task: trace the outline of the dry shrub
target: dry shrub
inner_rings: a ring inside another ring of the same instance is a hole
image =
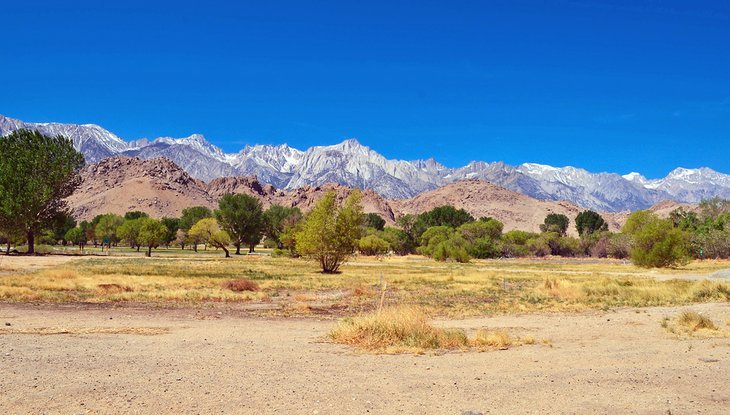
[[[368,286],[367,286],[360,285],[355,287],[352,291],[352,296],[359,297],[369,297],[373,295],[373,290]]]
[[[454,349],[465,348],[469,346],[469,341],[464,331],[456,329],[448,329],[436,328],[430,324],[427,314],[418,308],[409,306],[399,306],[385,309],[378,313],[367,314],[345,319],[329,333],[329,337],[336,342],[351,345],[371,351],[394,352],[410,351],[414,352],[431,349]]]
[[[492,331],[482,329],[478,330],[472,344],[478,347],[482,347],[487,346],[487,347],[506,348],[510,346],[514,343],[513,339],[509,336],[507,332],[503,330],[496,330]]]
[[[292,309],[298,312],[307,313],[311,311],[312,311],[312,309],[311,305],[305,302],[300,302],[292,305]]]
[[[230,280],[223,283],[223,287],[230,290],[235,292],[254,291],[259,291],[260,288],[257,283],[253,281],[246,278],[238,278],[240,279]]]
[[[566,300],[576,300],[584,296],[581,289],[568,281],[548,277],[544,279],[542,289],[549,296],[557,299]]]
[[[297,295],[293,296],[293,300],[299,302],[306,302],[315,300],[315,297],[311,296],[313,295],[305,294],[295,294]]]
[[[131,287],[113,283],[107,284],[98,284],[97,287],[104,294],[116,294],[126,292],[130,292],[135,291]]]
[[[344,319],[329,333],[329,337],[335,342],[349,345],[376,352],[414,352],[419,353],[425,350],[457,350],[493,348],[505,349],[512,345],[525,344],[535,344],[535,340],[531,335],[522,340],[513,338],[504,330],[478,330],[474,338],[470,339],[464,330],[451,328],[438,328],[430,324],[428,315],[421,308],[410,306],[398,306],[383,309],[382,311]]]
[[[679,324],[692,332],[702,329],[714,330],[718,330],[717,326],[713,322],[712,320],[707,317],[700,314],[694,311],[686,310],[681,313],[677,320]]]
[[[694,284],[691,288],[689,293],[690,297],[693,301],[711,301],[715,300],[726,301],[730,300],[730,283],[704,280]]]

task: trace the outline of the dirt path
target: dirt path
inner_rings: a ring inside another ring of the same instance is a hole
[[[507,326],[513,333],[551,339],[554,346],[535,345],[485,353],[449,353],[441,355],[370,355],[356,353],[345,347],[319,341],[334,322],[310,320],[269,320],[235,316],[216,310],[92,309],[87,307],[14,305],[0,303],[0,413],[170,413],[341,414],[345,413],[460,414],[469,410],[486,414],[523,413],[561,413],[722,414],[730,407],[730,339],[677,340],[660,328],[661,317],[675,313],[677,309],[646,309],[571,315],[526,315],[444,322],[438,324],[467,328]],[[724,323],[730,316],[730,304],[708,304],[691,307]],[[66,334],[17,334],[41,331],[45,332]]]

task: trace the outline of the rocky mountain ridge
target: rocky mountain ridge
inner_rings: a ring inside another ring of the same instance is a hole
[[[303,151],[285,145],[259,145],[247,146],[237,153],[229,154],[207,141],[202,135],[196,134],[183,138],[162,137],[153,140],[141,139],[128,142],[94,124],[27,123],[0,115],[0,136],[21,128],[37,129],[46,134],[62,134],[71,138],[78,150],[84,153],[89,164],[116,155],[150,159],[164,157],[173,161],[194,178],[209,182],[217,178],[255,175],[260,181],[281,189],[296,189],[307,185],[318,186],[330,183],[373,190],[387,199],[405,199],[464,179],[480,179],[537,199],[552,201],[567,200],[581,207],[610,212],[629,211],[644,209],[664,200],[693,203],[715,196],[730,198],[730,176],[707,168],[689,169],[677,168],[664,178],[651,180],[635,172],[623,176],[613,173],[594,173],[575,167],[555,167],[531,163],[513,166],[500,162],[474,161],[460,168],[449,168],[432,159],[410,161],[389,159],[353,139],[334,145],[312,147]]]
[[[85,167],[81,170],[82,184],[68,200],[75,217],[80,220],[89,220],[98,214],[109,213],[123,214],[128,211],[141,210],[155,217],[178,217],[184,208],[201,205],[214,209],[222,196],[231,193],[247,194],[259,199],[265,208],[275,204],[300,208],[304,212],[308,212],[327,191],[334,191],[341,202],[353,189],[339,184],[330,183],[319,186],[308,185],[295,189],[282,189],[260,182],[255,176],[218,178],[208,183],[195,179],[170,160],[163,158],[144,160],[122,156],[115,156]],[[374,212],[384,218],[388,224],[393,224],[399,216],[410,213],[417,214],[445,204],[466,210],[475,217],[491,216],[503,222],[507,231],[515,229],[537,232],[547,213],[559,213],[567,215],[573,221],[582,208],[565,200],[558,202],[539,200],[478,179],[465,179],[418,195],[409,199],[387,200],[371,189],[364,190],[362,203],[365,212]],[[602,213],[612,230],[618,230],[628,215],[624,213]],[[657,210],[666,214],[674,207],[679,206],[676,202],[666,202],[657,206]],[[576,234],[572,226],[568,233]]]

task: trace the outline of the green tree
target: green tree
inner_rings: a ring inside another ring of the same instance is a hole
[[[504,234],[501,239],[502,253],[505,257],[520,257],[527,256],[529,252],[527,245],[529,241],[538,237],[537,234],[519,230],[513,230]]]
[[[161,221],[147,217],[142,217],[134,221],[140,221],[140,228],[138,237],[139,243],[147,247],[146,257],[151,257],[152,248],[157,248],[160,244],[164,242],[165,238],[169,231]]]
[[[183,209],[179,224],[179,228],[183,230],[187,234],[191,227],[202,219],[207,218],[213,218],[213,212],[208,208],[204,206],[196,206]],[[197,246],[201,241],[195,237],[189,237],[189,240],[192,245],[195,252],[197,252]]]
[[[301,230],[295,234],[296,249],[301,255],[318,261],[324,273],[336,273],[344,261],[354,253],[361,235],[361,225],[362,211],[361,200],[362,196],[359,190],[353,190],[340,208],[337,207],[335,192],[327,192],[304,219]]]
[[[403,230],[391,227],[385,227],[382,232],[382,239],[388,242],[393,252],[398,255],[407,255],[413,251],[414,247],[407,233]]]
[[[116,229],[116,237],[128,243],[131,248],[136,248],[139,253],[141,245],[139,238],[142,225],[147,217],[138,217],[133,219],[125,219],[121,225]]]
[[[700,215],[703,221],[709,218],[715,218],[719,216],[724,213],[730,213],[730,201],[717,197],[709,199],[704,199],[699,203]]]
[[[105,243],[110,250],[110,247],[118,241],[117,229],[125,222],[122,216],[114,214],[106,214],[100,216],[97,224],[95,228],[95,234],[97,238],[99,238],[102,244],[102,250]]]
[[[253,196],[242,194],[226,194],[219,200],[219,208],[215,212],[215,217],[223,230],[225,230],[230,236],[236,249],[236,255],[240,255],[240,248],[243,244],[249,247],[249,253],[254,252],[255,245],[261,241],[264,224],[264,219],[263,210],[260,201]]]
[[[673,267],[687,263],[689,259],[687,248],[687,235],[682,231],[674,227],[671,219],[661,219],[653,213],[646,211],[638,211],[630,215],[622,230],[626,234],[632,238],[631,260],[635,265],[643,267]]]
[[[551,213],[546,216],[543,224],[540,225],[541,232],[557,232],[561,236],[565,236],[567,232],[569,225],[570,221],[568,217],[563,214]]]
[[[282,241],[282,235],[289,229],[296,225],[302,218],[301,211],[296,207],[286,207],[275,204],[269,207],[264,213],[264,234],[268,240],[273,240],[278,249],[283,249],[284,245]]]
[[[59,214],[67,212],[68,208],[65,199],[73,193],[80,183],[79,171],[84,164],[83,155],[74,149],[72,141],[62,136],[51,137],[44,135],[37,131],[18,130],[0,138],[0,217],[7,218],[0,223],[7,223],[8,218],[14,222],[13,228],[17,227],[23,231],[27,237],[28,253],[35,253],[35,236],[45,228],[49,227]]]
[[[418,219],[418,215],[407,214],[400,217],[396,220],[396,224],[406,235],[408,239],[407,243],[405,244],[409,249],[407,253],[413,253],[418,245],[420,236],[416,236],[416,231],[415,226]]]
[[[167,232],[164,238],[163,243],[168,248],[176,238],[177,232],[179,229],[179,225],[180,219],[178,218],[163,217],[160,220],[167,230]]]
[[[358,244],[358,248],[360,253],[367,256],[377,256],[384,255],[388,253],[390,249],[390,245],[387,241],[380,237],[374,234],[370,234],[359,239]]]
[[[190,236],[204,242],[209,245],[220,248],[225,252],[225,257],[230,259],[230,254],[227,247],[231,243],[231,239],[227,232],[221,229],[216,220],[212,218],[204,218],[192,226],[188,232]]]
[[[368,227],[381,231],[384,229],[386,222],[381,216],[376,213],[371,212],[364,215],[363,223],[366,228]]]
[[[444,205],[418,215],[417,219],[413,225],[412,230],[415,239],[418,240],[426,229],[436,226],[448,226],[452,228],[456,228],[464,224],[475,220],[473,216],[463,209],[456,209],[454,206]]]
[[[591,210],[587,210],[578,214],[575,221],[576,223],[576,229],[581,237],[589,236],[590,235],[597,231],[605,231],[608,229],[608,225],[602,217],[598,213]]]
[[[65,233],[64,239],[74,245],[78,245],[81,251],[83,252],[85,246],[87,241],[85,231],[79,227],[74,228],[70,229]]]
[[[64,244],[67,240],[65,237],[67,231],[76,227],[77,223],[73,216],[66,212],[60,212],[52,221],[49,228],[51,238],[54,244],[61,240]]]
[[[146,213],[141,211],[129,211],[125,213],[124,218],[126,220],[132,220],[142,218],[147,218],[150,216]]]
[[[503,226],[501,222],[491,218],[486,218],[478,221],[466,223],[460,226],[457,230],[461,237],[467,242],[466,249],[470,256],[476,258],[494,258],[500,256],[502,249],[500,239],[502,234]]]

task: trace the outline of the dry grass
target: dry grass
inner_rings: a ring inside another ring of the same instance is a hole
[[[694,311],[686,310],[681,313],[677,320],[678,323],[690,331],[695,332],[702,329],[713,330],[718,330],[717,326],[716,326],[712,320],[707,317],[700,314]]]
[[[246,278],[238,278],[240,279],[230,280],[223,283],[223,287],[235,292],[252,291],[258,291],[261,289],[257,283]]]
[[[32,334],[35,335],[49,335],[70,334],[75,335],[98,334],[124,334],[147,335],[158,335],[168,333],[170,329],[161,327],[40,327],[28,328],[0,327],[0,335]]]
[[[422,353],[428,350],[506,349],[512,346],[523,344],[535,344],[535,339],[530,336],[521,339],[512,337],[504,330],[477,330],[474,338],[469,338],[463,329],[434,327],[431,323],[428,314],[421,308],[410,306],[388,307],[380,311],[343,319],[329,334],[329,338],[336,343],[344,344],[368,351],[384,353]]]
[[[428,316],[421,310],[415,307],[402,306],[384,309],[380,312],[366,314],[342,320],[340,324],[330,332],[329,337],[335,342],[354,346],[371,351],[394,352],[416,352],[432,349],[456,349],[468,347],[469,342],[465,333],[460,330],[436,328],[429,323]]]
[[[730,337],[730,331],[719,328],[709,317],[692,310],[685,310],[673,319],[666,317],[661,321],[661,326],[671,333],[681,337]]]
[[[468,264],[440,263],[417,256],[376,259],[360,257],[346,264],[338,275],[321,274],[314,263],[299,259],[244,256],[227,259],[212,255],[172,252],[149,259],[131,255],[57,260],[53,257],[17,257],[10,264],[14,270],[0,274],[0,301],[21,302],[90,302],[97,303],[124,302],[196,305],[223,302],[232,303],[271,302],[271,313],[286,314],[295,309],[294,303],[316,304],[318,310],[336,306],[337,314],[355,314],[376,309],[381,299],[381,274],[388,287],[383,298],[386,306],[405,304],[424,308],[434,314],[453,317],[519,312],[556,311],[575,311],[600,308],[686,305],[700,302],[730,301],[730,283],[672,279],[673,274],[699,275],[730,268],[729,261],[710,261],[694,262],[680,270],[647,271],[619,261],[547,260],[508,260],[474,261]],[[233,291],[228,285],[232,279],[245,279],[258,285],[258,291]]]

